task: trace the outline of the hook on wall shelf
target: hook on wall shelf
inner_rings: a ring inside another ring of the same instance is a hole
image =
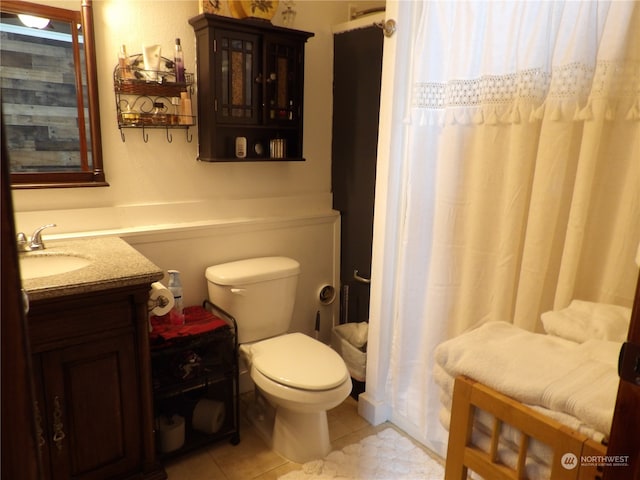
[[[186,139],[187,143],[192,143],[193,139],[193,135],[191,134],[189,126],[180,127],[162,126],[151,126],[151,128],[164,128],[166,131],[166,138],[168,143],[173,143],[173,136],[169,129],[174,128],[184,128],[186,135]],[[124,132],[124,128],[138,128],[142,130],[142,138],[144,143],[148,143],[149,139],[149,134],[146,129],[145,125],[137,125],[139,126],[121,127],[119,129],[122,142],[124,143],[126,140]]]

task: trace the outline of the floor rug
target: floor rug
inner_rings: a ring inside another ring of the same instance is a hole
[[[293,471],[279,478],[279,480],[322,480],[326,479],[357,480],[442,480],[444,476],[444,470],[443,466],[406,438],[401,435],[393,429],[389,428],[375,435],[369,436],[356,444],[350,445],[339,451],[334,451],[322,460],[316,460],[303,464],[300,470]]]

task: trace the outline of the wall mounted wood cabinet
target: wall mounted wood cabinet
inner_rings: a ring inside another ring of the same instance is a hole
[[[199,134],[199,161],[223,161],[302,160],[303,134],[304,51],[306,41],[313,33],[273,26],[269,21],[253,19],[237,19],[208,14],[202,14],[189,20],[196,33]]]

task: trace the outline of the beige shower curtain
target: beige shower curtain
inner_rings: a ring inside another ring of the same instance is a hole
[[[438,399],[431,377],[433,348],[442,341],[489,320],[509,321],[529,330],[540,330],[540,313],[565,306],[574,298],[631,306],[637,274],[634,259],[640,235],[640,8],[633,2],[399,2],[397,23],[407,27],[410,65],[396,65],[410,80],[408,88],[396,90],[394,101],[406,105],[402,124],[394,124],[391,143],[402,143],[385,161],[398,172],[396,185],[379,179],[378,191],[400,198],[397,216],[380,215],[375,226],[373,277],[393,275],[394,282],[372,299],[372,332],[389,328],[388,363],[375,365],[375,371],[386,368],[384,396],[394,422],[443,454],[446,436],[437,421]],[[376,212],[390,201],[376,198]],[[394,248],[375,248],[375,242],[384,242]]]

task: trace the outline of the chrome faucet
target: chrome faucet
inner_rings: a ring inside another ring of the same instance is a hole
[[[43,226],[38,227],[33,233],[29,242],[26,236],[23,232],[18,233],[16,239],[18,251],[23,252],[39,250],[46,249],[41,236],[41,233],[44,229],[58,226],[55,224],[48,224]]]

